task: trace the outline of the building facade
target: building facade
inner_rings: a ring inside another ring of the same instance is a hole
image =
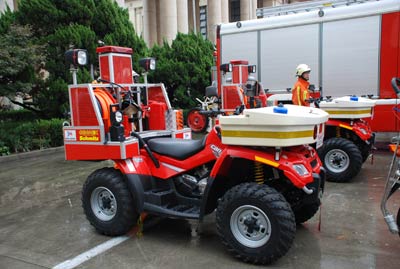
[[[216,26],[221,23],[225,23],[243,20],[256,19],[256,8],[281,5],[297,1],[285,0],[161,0],[125,0],[125,8],[127,8],[132,22],[138,35],[143,37],[148,46],[152,47],[155,44],[161,44],[164,40],[170,43],[175,38],[177,33],[199,32],[206,38],[215,43]]]
[[[144,38],[146,44],[150,47],[156,44],[162,44],[164,40],[170,43],[174,40],[178,32],[184,33],[195,32],[199,32],[213,43],[215,42],[216,28],[218,24],[252,19],[256,19],[256,8],[275,6],[306,0],[115,0],[119,6],[128,9],[130,19],[134,25],[136,33]],[[12,11],[18,8],[18,0],[0,0],[0,13],[5,10],[8,5]]]
[[[5,9],[6,11],[7,6],[12,10],[13,10],[17,9],[18,1],[19,0],[1,0],[0,3],[0,13],[2,13]]]

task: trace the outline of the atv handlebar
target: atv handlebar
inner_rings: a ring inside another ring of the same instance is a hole
[[[400,91],[399,87],[400,83],[400,78],[393,77],[391,81],[391,84],[393,89],[398,97],[400,97]]]
[[[311,98],[304,100],[307,101],[309,103],[314,103],[315,107],[317,108],[321,107],[319,105],[322,99],[323,98],[315,98],[309,97]]]
[[[233,115],[240,115],[243,111],[245,109],[245,105],[241,105],[236,107],[234,112]]]
[[[208,117],[211,117],[219,115],[225,115],[225,111],[221,110],[201,110],[200,109],[199,114],[204,115]]]

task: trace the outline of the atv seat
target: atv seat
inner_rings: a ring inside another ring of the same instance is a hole
[[[170,138],[153,138],[147,142],[149,147],[153,152],[175,158],[181,160],[185,159],[195,154],[204,149],[206,140],[206,135],[203,139],[197,140],[190,140]]]

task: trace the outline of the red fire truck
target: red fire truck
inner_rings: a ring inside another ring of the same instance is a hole
[[[263,85],[267,95],[287,93],[287,89],[292,87],[295,81],[295,69],[298,64],[305,63],[312,67],[310,82],[320,91],[322,96],[341,97],[347,95],[356,95],[376,99],[376,104],[371,122],[372,130],[376,132],[393,132],[399,130],[399,125],[392,113],[393,107],[397,106],[398,100],[392,90],[390,83],[391,77],[400,77],[400,1],[396,0],[368,1],[349,0],[329,1],[324,0],[307,2],[257,10],[260,19],[224,24],[220,25],[217,30],[217,50],[218,54],[217,65],[229,62],[233,59],[245,59],[258,67],[253,75]],[[225,81],[219,81],[218,85],[222,85]]]

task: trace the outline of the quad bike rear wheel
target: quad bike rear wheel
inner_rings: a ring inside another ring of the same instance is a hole
[[[362,164],[362,156],[360,151],[356,145],[353,142],[343,138],[338,138],[334,137],[326,140],[322,146],[318,150],[318,154],[326,170],[327,181],[340,182],[348,182],[353,178],[360,172]]]
[[[203,109],[197,108],[193,108],[188,112],[187,117],[187,124],[191,130],[195,133],[203,133],[205,132],[207,128],[209,123],[209,118],[205,115],[199,113]]]
[[[234,256],[246,262],[257,264],[269,264],[275,261],[287,253],[293,243],[296,229],[295,218],[290,206],[283,196],[274,189],[267,186],[254,183],[243,183],[230,189],[219,202],[216,213],[217,230],[222,242]]]
[[[103,168],[95,171],[89,176],[84,184],[82,192],[82,204],[86,217],[99,233],[112,236],[126,234],[136,223],[139,215],[134,208],[134,202],[127,186],[124,180],[123,175],[120,171],[113,168]]]

